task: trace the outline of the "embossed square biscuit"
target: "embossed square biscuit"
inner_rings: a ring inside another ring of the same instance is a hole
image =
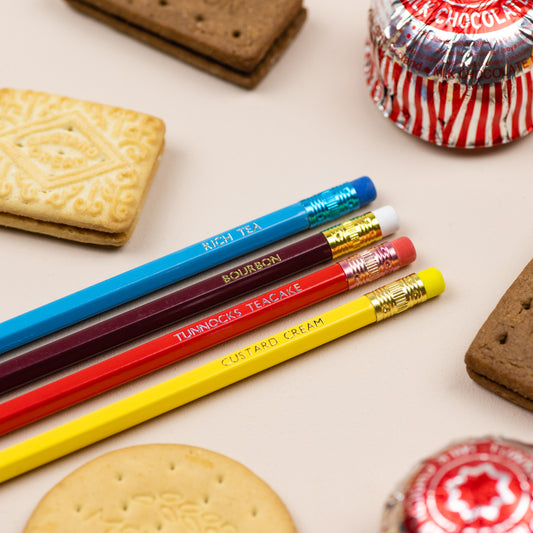
[[[504,294],[475,337],[465,356],[467,372],[473,380],[495,393],[525,408],[533,410],[533,259],[525,268]]]
[[[36,232],[86,243],[120,246],[128,240],[134,228],[163,151],[165,126],[160,119],[130,110],[39,92],[10,89],[0,89],[0,225]]]
[[[300,0],[65,0],[73,7],[127,34],[159,49],[179,59],[245,88],[253,88],[262,80],[281,56],[300,30],[305,21],[307,12]]]
[[[282,501],[268,485],[243,465],[227,457],[205,449],[177,444],[155,444],[134,446],[108,453],[93,460],[70,474],[49,491],[37,506],[24,529],[24,533],[205,533],[296,533],[296,529],[289,513]]]

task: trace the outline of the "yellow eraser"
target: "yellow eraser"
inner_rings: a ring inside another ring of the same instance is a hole
[[[421,280],[425,288],[428,299],[432,298],[444,292],[445,288],[445,282],[443,277],[441,273],[437,268],[432,267],[419,272],[418,271],[418,276]]]

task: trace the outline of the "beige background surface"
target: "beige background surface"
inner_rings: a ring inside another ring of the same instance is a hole
[[[162,117],[167,125],[167,150],[132,240],[120,250],[107,250],[9,230],[0,230],[1,321],[359,175],[371,175],[379,191],[374,207],[392,204],[401,216],[401,234],[411,237],[419,252],[413,271],[436,265],[446,277],[447,291],[440,298],[393,320],[352,335],[232,387],[0,486],[1,533],[18,533],[43,494],[76,467],[109,450],[140,443],[175,442],[205,447],[239,460],[269,482],[287,504],[301,533],[376,533],[384,499],[417,459],[457,439],[496,433],[533,442],[533,415],[491,394],[470,381],[462,364],[466,348],[502,294],[533,255],[531,154],[533,138],[526,138],[502,148],[472,152],[439,149],[409,136],[381,116],[368,97],[363,74],[367,0],[305,0],[310,18],[288,53],[258,88],[251,93],[189,67],[71,10],[60,0],[1,1],[1,86],[36,89],[135,109]],[[358,291],[305,311],[12,434],[0,438],[1,449],[263,337],[365,292]]]

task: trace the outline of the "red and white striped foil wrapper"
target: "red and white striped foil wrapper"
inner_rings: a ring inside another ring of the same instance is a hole
[[[488,147],[509,142],[524,136],[533,129],[533,0],[371,0],[369,15],[369,35],[366,60],[366,76],[371,97],[385,116],[407,132],[438,145],[463,148]]]

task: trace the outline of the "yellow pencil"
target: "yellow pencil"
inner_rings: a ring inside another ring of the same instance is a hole
[[[0,452],[0,483],[29,471],[40,466],[209,394],[356,330],[399,313],[442,293],[445,287],[441,273],[434,267],[405,277],[347,303],[232,353],[103,408],[13,446]]]

